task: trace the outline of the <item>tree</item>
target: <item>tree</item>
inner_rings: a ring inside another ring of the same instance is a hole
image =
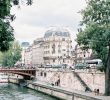
[[[13,33],[14,29],[11,27],[10,22],[14,20],[15,19],[15,15],[11,15],[10,12],[12,4],[13,3],[15,5],[19,5],[20,0],[0,0],[0,51],[3,51],[1,52],[6,51],[8,50],[10,46],[12,41],[14,41],[14,34]],[[32,0],[27,0],[26,4],[28,5],[32,5]]]
[[[81,13],[83,17],[83,20],[81,21],[81,25],[85,27],[84,30],[80,31],[79,32],[77,36],[77,41],[79,45],[82,45],[87,48],[91,48],[96,54],[97,52],[97,56],[101,59],[102,59],[104,67],[103,68],[105,71],[105,95],[110,95],[110,0],[88,0],[87,3],[87,7],[85,9],[81,10]]]
[[[10,21],[8,19],[10,16],[10,6],[11,8],[9,1],[10,0],[0,0],[0,51],[7,51],[9,49],[10,43],[10,42],[14,40],[13,29],[10,25]]]
[[[7,52],[2,53],[2,58],[1,56],[2,62],[3,67],[4,66],[13,67],[16,63],[16,62],[20,60],[21,56],[21,50],[22,50],[18,42],[16,41],[12,43],[12,45]]]

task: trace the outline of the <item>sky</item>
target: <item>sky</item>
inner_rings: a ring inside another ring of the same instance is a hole
[[[12,22],[12,26],[13,26],[15,31],[14,33],[16,40],[21,41],[19,42],[24,42],[26,41],[31,43],[36,39],[44,36],[45,32],[52,27],[62,27],[66,28],[70,31],[72,40],[74,45],[74,39],[76,38],[77,30],[80,27],[79,24],[82,18],[81,14],[79,13],[78,12],[86,6],[85,0],[33,0],[33,5],[31,6],[26,6],[23,0],[21,0],[22,2],[21,6],[20,7],[16,6],[13,6],[11,12],[11,13],[16,15],[16,19]]]

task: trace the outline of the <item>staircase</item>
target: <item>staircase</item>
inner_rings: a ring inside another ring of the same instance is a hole
[[[57,71],[56,73],[53,73],[55,74],[51,77],[49,82],[55,82],[56,81],[55,78],[57,78],[59,75]]]
[[[86,81],[85,83],[83,79],[82,81],[82,79],[78,74],[77,72],[73,71],[73,73],[77,78],[84,87],[85,89],[85,91],[89,91],[92,92],[92,91],[86,83]]]

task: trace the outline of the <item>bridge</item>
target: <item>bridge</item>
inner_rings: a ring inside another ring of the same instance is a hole
[[[11,73],[20,75],[24,77],[24,79],[28,80],[35,77],[36,75],[36,69],[29,69],[25,68],[25,69],[11,68],[10,69],[6,68],[1,68],[0,71],[0,73]]]

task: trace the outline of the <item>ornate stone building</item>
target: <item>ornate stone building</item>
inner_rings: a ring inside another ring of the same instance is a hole
[[[47,64],[57,65],[60,64],[71,64],[73,63],[72,54],[72,40],[71,40],[69,31],[67,29],[53,28],[47,31],[46,32],[44,36],[44,45],[43,43],[44,51],[44,63]]]
[[[43,42],[44,44],[43,38],[38,38],[35,40],[34,41],[32,45],[32,62],[33,66],[37,66],[43,64],[44,63],[43,56]]]
[[[84,60],[90,60],[91,59],[92,49],[84,50],[82,50],[82,46],[76,45],[75,48],[75,63],[82,63],[86,61]]]
[[[57,28],[53,28],[45,32],[45,34],[43,38],[39,38],[35,40],[34,41],[32,45],[25,50],[25,63],[26,65],[30,65],[35,66],[43,64],[48,65],[46,64],[54,65],[65,64],[72,65],[74,62],[72,52],[73,54],[72,41],[73,40],[71,40],[69,31],[67,29]]]

